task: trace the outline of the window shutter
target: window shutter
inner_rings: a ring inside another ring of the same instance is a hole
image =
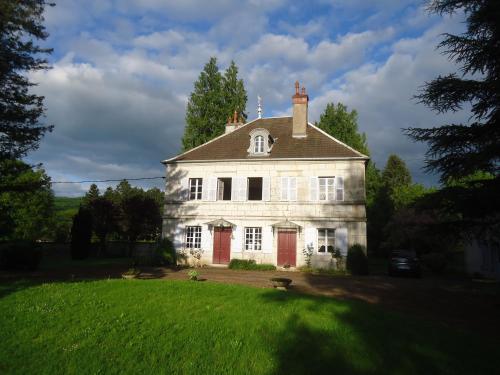
[[[208,200],[211,201],[216,201],[217,187],[217,177],[210,177],[208,180]]]
[[[281,177],[281,198],[279,198],[283,201],[287,201],[288,199],[288,177]]]
[[[184,247],[184,228],[179,225],[175,227],[173,242],[175,250],[177,251],[181,251]]]
[[[337,201],[343,201],[344,199],[344,182],[343,177],[338,176],[338,177],[335,178],[336,198]]]
[[[209,186],[211,179],[211,177],[207,178],[204,178],[202,181],[202,199],[203,201],[207,201],[210,200],[210,191]]]
[[[241,201],[246,201],[247,199],[247,178],[241,176],[237,178],[239,179],[238,183],[238,200]]]
[[[318,199],[318,181],[317,177],[310,177],[310,200],[313,201],[317,201]]]
[[[202,225],[201,241],[201,245],[202,251],[203,249],[205,253],[211,253],[213,248],[213,245],[211,233],[208,228],[208,225]]]
[[[290,193],[289,199],[292,201],[297,201],[297,178],[295,177],[291,177],[288,179],[289,183],[289,195]]]
[[[271,226],[264,226],[266,227],[262,227],[262,249],[263,253],[267,253],[268,254],[273,253],[273,231]]]
[[[234,252],[241,252],[243,248],[243,226],[239,225],[235,227],[234,226],[232,234],[231,251]]]
[[[305,230],[304,239],[305,243],[304,245],[307,249],[311,248],[315,252],[316,252],[317,234],[317,229],[313,227],[306,227]]]
[[[265,201],[270,201],[270,177],[268,176],[266,176],[262,178],[262,190],[263,188],[262,195],[262,200]]]
[[[238,201],[238,178],[240,177],[234,177],[232,178],[231,187],[231,200],[234,201]]]
[[[347,228],[337,228],[335,231],[335,247],[339,248],[343,256],[347,256],[348,240],[347,236],[348,234]]]
[[[184,178],[181,180],[181,184],[179,194],[179,199],[182,200],[188,200],[189,198],[189,180],[188,178]]]

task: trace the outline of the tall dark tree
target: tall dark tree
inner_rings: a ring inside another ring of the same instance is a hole
[[[90,251],[92,232],[92,216],[90,210],[86,207],[82,205],[79,209],[78,213],[74,216],[71,231],[71,255],[73,259],[77,259],[79,260],[88,258]]]
[[[237,77],[238,70],[233,61],[224,75],[221,74],[217,65],[217,59],[213,56],[203,69],[194,85],[194,90],[191,94],[188,103],[186,111],[186,126],[182,141],[184,150],[188,150],[206,142],[224,133],[224,129],[228,118],[236,110],[242,113],[243,121],[246,117],[245,111],[247,98],[242,80]]]
[[[99,247],[98,256],[106,254],[106,241],[109,234],[116,228],[117,216],[117,209],[113,202],[105,197],[101,196],[90,200],[87,206],[92,216],[92,228],[99,241]]]
[[[44,19],[43,14],[45,7],[53,4],[43,0],[0,0],[0,159],[18,159],[38,147],[40,140],[46,132],[51,130],[52,126],[43,123],[42,119],[45,109],[43,103],[44,97],[33,94],[29,89],[36,85],[28,78],[26,73],[41,70],[48,69],[48,64],[43,55],[51,53],[51,49],[43,48],[36,44],[37,40],[45,40],[48,36],[43,23]]]
[[[231,61],[230,66],[227,68],[223,77],[223,83],[222,88],[224,99],[224,104],[226,115],[226,119],[234,113],[234,111],[238,112],[240,118],[245,122],[247,118],[246,110],[247,96],[243,80],[238,78],[238,68],[233,60]]]
[[[88,206],[91,202],[100,197],[100,192],[96,184],[92,184],[89,189],[89,190],[85,195],[82,201],[83,204]]]
[[[382,183],[390,192],[394,191],[397,187],[405,187],[411,185],[412,179],[410,172],[407,167],[404,161],[397,155],[391,154],[388,158],[386,165],[382,173]]]
[[[430,204],[443,206],[460,215],[462,219],[463,228],[484,227],[486,218],[492,219],[492,223],[498,223],[499,201],[497,196],[500,189],[499,167],[500,161],[500,33],[500,2],[496,0],[434,0],[429,3],[428,8],[430,12],[442,15],[465,12],[467,29],[463,34],[457,35],[446,33],[443,40],[438,46],[448,57],[460,66],[460,72],[441,76],[425,84],[422,91],[417,97],[422,103],[438,113],[459,111],[468,103],[471,107],[471,117],[467,123],[457,124],[446,124],[429,129],[413,128],[407,129],[406,133],[414,140],[428,143],[426,170],[440,173],[442,182],[465,177],[480,171],[492,173],[493,178],[474,180],[466,186],[458,186],[446,187],[432,195]]]

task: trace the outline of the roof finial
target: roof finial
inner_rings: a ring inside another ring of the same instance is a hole
[[[295,83],[295,91],[297,92],[295,92],[298,96],[299,92],[299,83],[297,80]]]
[[[258,106],[257,111],[258,115],[258,119],[261,119],[262,117],[262,99],[259,95],[258,98]]]

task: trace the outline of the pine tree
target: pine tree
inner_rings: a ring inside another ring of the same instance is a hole
[[[100,192],[96,184],[92,184],[89,189],[89,190],[85,195],[83,199],[83,203],[85,206],[89,206],[90,205],[92,201],[96,200],[100,196]]]
[[[42,26],[44,7],[54,5],[44,0],[0,0],[0,128],[0,159],[17,159],[25,155],[30,151],[38,148],[39,142],[45,133],[52,130],[52,126],[46,125],[41,122],[45,109],[43,103],[44,97],[33,94],[28,90],[36,84],[30,81],[26,73],[35,71],[48,69],[47,60],[39,56],[51,53],[52,49],[42,48],[34,43],[34,40],[45,40],[48,36],[44,26]]]
[[[188,150],[206,142],[220,134],[224,131],[224,125],[227,119],[224,109],[224,99],[222,93],[222,76],[219,71],[216,58],[213,56],[205,66],[194,86],[194,90],[191,94],[187,107],[186,116],[186,126],[184,135],[182,141],[184,150]]]
[[[223,85],[224,105],[226,113],[226,119],[236,111],[238,112],[239,116],[245,122],[247,118],[246,110],[247,96],[243,80],[238,78],[238,68],[233,60],[230,65],[226,70],[223,79]]]
[[[335,103],[328,103],[324,111],[320,116],[320,121],[316,125],[320,128],[340,141],[348,145],[358,151],[366,155],[370,155],[366,141],[366,135],[363,133],[359,133],[357,121],[358,115],[356,110],[348,111],[347,106],[341,103],[333,104]]]
[[[382,182],[385,187],[391,192],[400,187],[409,187],[412,183],[412,178],[410,172],[406,166],[405,162],[399,157],[397,155],[391,154],[388,158],[386,165],[382,173]]]
[[[467,123],[459,124],[447,124],[431,128],[410,128],[405,131],[413,140],[428,143],[426,170],[433,172],[438,172],[445,186],[435,193],[428,195],[420,207],[432,209],[439,207],[445,211],[452,217],[459,217],[461,221],[454,221],[451,226],[456,233],[459,224],[462,232],[479,230],[499,224],[499,215],[500,207],[498,197],[500,186],[499,166],[500,162],[500,55],[499,51],[500,39],[500,2],[496,0],[436,0],[429,3],[428,11],[441,15],[465,12],[467,30],[461,35],[444,34],[444,40],[437,46],[453,61],[461,66],[459,74],[454,73],[439,77],[425,84],[422,92],[416,97],[424,104],[438,113],[454,112],[462,109],[464,105],[471,105],[471,117]],[[462,186],[446,186],[449,180],[460,180],[478,172],[489,172],[494,178],[479,179],[473,180]]]
[[[451,14],[462,10],[466,16],[467,31],[460,35],[444,34],[445,38],[438,46],[444,53],[461,66],[461,76],[454,73],[439,77],[425,84],[423,91],[416,97],[424,104],[439,113],[461,110],[465,102],[471,104],[472,121],[467,124],[448,124],[428,129],[414,128],[407,129],[407,134],[416,141],[428,142],[429,146],[426,165],[428,171],[440,172],[443,183],[449,178],[462,178],[479,170],[499,175],[500,149],[497,144],[500,137],[500,2],[496,0],[435,0],[430,3],[428,8],[431,13],[444,14]]]
[[[246,117],[245,111],[247,98],[242,80],[237,77],[238,69],[233,61],[223,76],[219,71],[216,58],[213,56],[203,69],[194,85],[194,90],[191,94],[188,103],[186,113],[186,126],[182,141],[184,151],[185,151],[204,143],[224,133],[225,125],[229,116],[232,116],[235,110],[241,112],[241,116],[245,121]]]

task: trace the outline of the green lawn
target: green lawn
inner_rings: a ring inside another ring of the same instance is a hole
[[[101,281],[33,285],[26,282],[0,284],[0,373],[49,374],[123,373],[134,374],[169,373],[200,374],[378,374],[494,374],[500,366],[498,355],[498,342],[449,330],[439,325],[391,313],[369,305],[264,289],[204,282],[145,280],[105,280]]]

